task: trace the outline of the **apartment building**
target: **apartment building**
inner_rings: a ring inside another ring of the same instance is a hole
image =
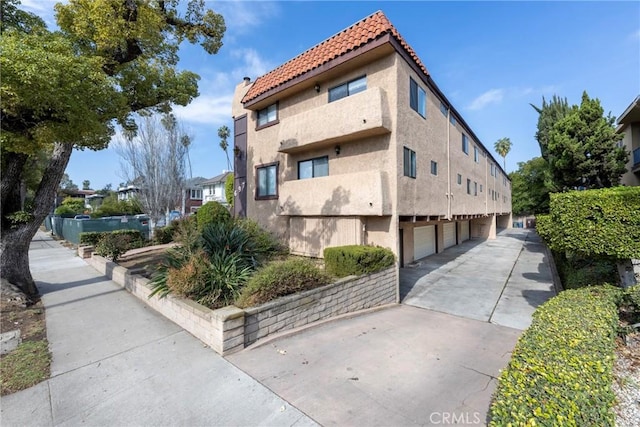
[[[253,218],[288,242],[292,253],[320,257],[325,247],[349,244],[368,244],[389,247],[397,254],[402,266],[473,237],[494,238],[497,229],[511,224],[511,184],[506,174],[434,82],[426,67],[382,12],[378,11],[253,81],[246,77],[236,88],[233,105],[236,215]]]
[[[627,165],[627,172],[621,178],[621,185],[636,186],[640,185],[640,94],[634,100],[627,108],[618,119],[618,126],[616,130],[619,133],[624,133],[624,139],[619,143],[627,149],[630,153],[629,159]]]

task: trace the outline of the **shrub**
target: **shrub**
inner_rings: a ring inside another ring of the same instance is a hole
[[[199,208],[196,214],[198,230],[202,231],[210,224],[225,223],[229,221],[231,217],[229,211],[221,204],[217,202],[208,202]]]
[[[226,200],[229,205],[229,206],[233,207],[234,203],[234,174],[229,174],[226,179],[225,184],[225,196]]]
[[[153,244],[165,244],[169,243],[173,241],[173,235],[175,229],[169,226],[164,227],[158,227],[154,229],[153,236]]]
[[[609,286],[601,286],[564,291],[538,308],[534,314],[532,324],[519,339],[507,368],[502,372],[490,411],[490,426],[519,425],[525,426],[546,425],[613,426],[615,419],[612,410],[615,400],[611,387],[613,376],[612,370],[618,321],[617,307],[622,295],[620,289]]]
[[[286,254],[288,250],[275,236],[263,228],[255,221],[251,219],[237,219],[234,223],[248,234],[253,246],[255,253],[260,256],[269,257],[273,255]]]
[[[325,285],[331,282],[330,277],[315,266],[311,260],[303,259],[290,259],[285,261],[274,261],[255,273],[253,277],[249,280],[236,301],[236,305],[240,307],[247,307],[261,304],[282,296]]]
[[[82,232],[79,237],[79,241],[80,245],[89,245],[94,246],[98,244],[99,240],[111,232]]]
[[[243,229],[237,226],[232,222],[219,222],[217,223],[211,223],[206,226],[202,233],[202,246],[205,252],[211,257],[217,253],[232,253],[237,254],[245,266],[257,267],[258,262],[255,256],[255,248],[250,235]]]
[[[175,227],[173,236],[173,240],[178,243],[189,252],[195,251],[199,244],[201,235],[197,228],[197,224],[195,216],[192,216],[174,221],[171,226]]]
[[[240,289],[250,277],[252,269],[243,264],[243,260],[237,254],[221,252],[215,253],[210,259],[204,252],[200,251],[186,258],[181,258],[182,254],[178,251],[171,251],[172,266],[165,266],[164,270],[156,275],[151,283],[153,291],[150,297],[157,294],[162,297],[172,293],[189,298],[210,308],[218,308],[232,303],[239,294]]]
[[[130,249],[133,240],[130,235],[124,234],[109,233],[100,239],[95,247],[95,252],[99,255],[109,258],[114,262],[125,252]]]
[[[82,211],[79,212],[70,206],[60,205],[54,211],[55,215],[59,215],[63,217],[72,217],[76,215],[77,214],[82,213]]]
[[[326,269],[329,273],[338,277],[342,277],[350,275],[360,275],[367,274],[379,271],[393,265],[395,261],[395,256],[390,250],[386,248],[367,246],[352,245],[350,246],[344,246],[328,248],[324,249],[324,257]]]
[[[143,246],[144,242],[143,237],[141,232],[137,230],[119,230],[111,232],[103,232],[95,245],[95,252],[99,255],[109,258],[116,263],[118,259],[122,254],[131,249]],[[91,239],[96,236],[90,235]]]
[[[551,194],[549,217],[538,217],[538,232],[553,251],[566,251],[591,256],[608,256],[619,259],[640,258],[640,187],[617,187],[603,189]]]
[[[605,283],[616,283],[618,279],[618,274],[615,260],[607,257],[598,257],[586,258],[581,255],[560,253],[554,252],[554,258],[556,265],[562,284],[565,289],[577,289],[582,287],[598,285]]]

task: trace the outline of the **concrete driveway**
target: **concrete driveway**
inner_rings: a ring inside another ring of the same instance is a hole
[[[510,359],[512,350],[521,331],[514,329],[403,305],[396,305],[350,318],[333,321],[273,340],[231,355],[227,359],[321,425],[358,426],[468,425],[483,425],[499,371]]]
[[[529,324],[534,308],[555,294],[543,247],[535,233],[524,230],[508,230],[491,241],[470,241],[427,259],[418,266],[401,270],[401,292],[403,303],[314,326],[263,342],[226,358],[321,425],[484,425],[500,369],[506,366],[518,337]]]
[[[544,247],[535,231],[523,229],[509,229],[497,235],[497,239],[483,241],[471,240],[424,259],[417,266],[400,269],[400,294],[402,303],[523,330],[529,326],[536,307],[555,295],[552,275]]]

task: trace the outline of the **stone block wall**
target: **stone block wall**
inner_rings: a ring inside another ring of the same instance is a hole
[[[132,272],[96,254],[84,260],[101,273],[123,287],[157,311],[193,335],[221,355],[232,353],[272,334],[292,329],[336,316],[382,305],[398,302],[398,271],[395,266],[380,272],[361,277],[351,276],[325,286],[275,300],[257,307],[242,309],[232,306],[212,310],[193,301],[170,295],[163,298],[149,297],[152,291],[149,280]]]

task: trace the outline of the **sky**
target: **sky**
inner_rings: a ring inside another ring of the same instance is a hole
[[[640,1],[571,2],[349,1],[340,2],[318,1],[207,1],[206,6],[224,16],[228,28],[223,40],[224,45],[216,55],[208,55],[198,45],[181,47],[179,68],[200,74],[199,97],[186,107],[178,107],[173,110],[193,138],[190,155],[193,175],[208,178],[218,175],[227,167],[226,157],[220,148],[217,129],[224,124],[232,130],[231,105],[234,88],[246,75],[253,80],[376,11],[381,9],[426,66],[435,82],[483,143],[502,164],[502,160],[493,150],[493,143],[503,137],[509,137],[513,145],[506,159],[506,172],[517,170],[517,164],[541,155],[535,136],[538,115],[530,104],[541,106],[543,97],[549,100],[554,94],[567,98],[570,104],[579,104],[583,91],[600,100],[606,114],[620,116],[640,92]],[[111,183],[115,189],[123,180],[118,153],[112,147],[101,151],[74,151],[66,171],[76,185],[88,179],[95,190]],[[53,0],[22,0],[23,8],[42,16],[50,27],[54,28]]]

